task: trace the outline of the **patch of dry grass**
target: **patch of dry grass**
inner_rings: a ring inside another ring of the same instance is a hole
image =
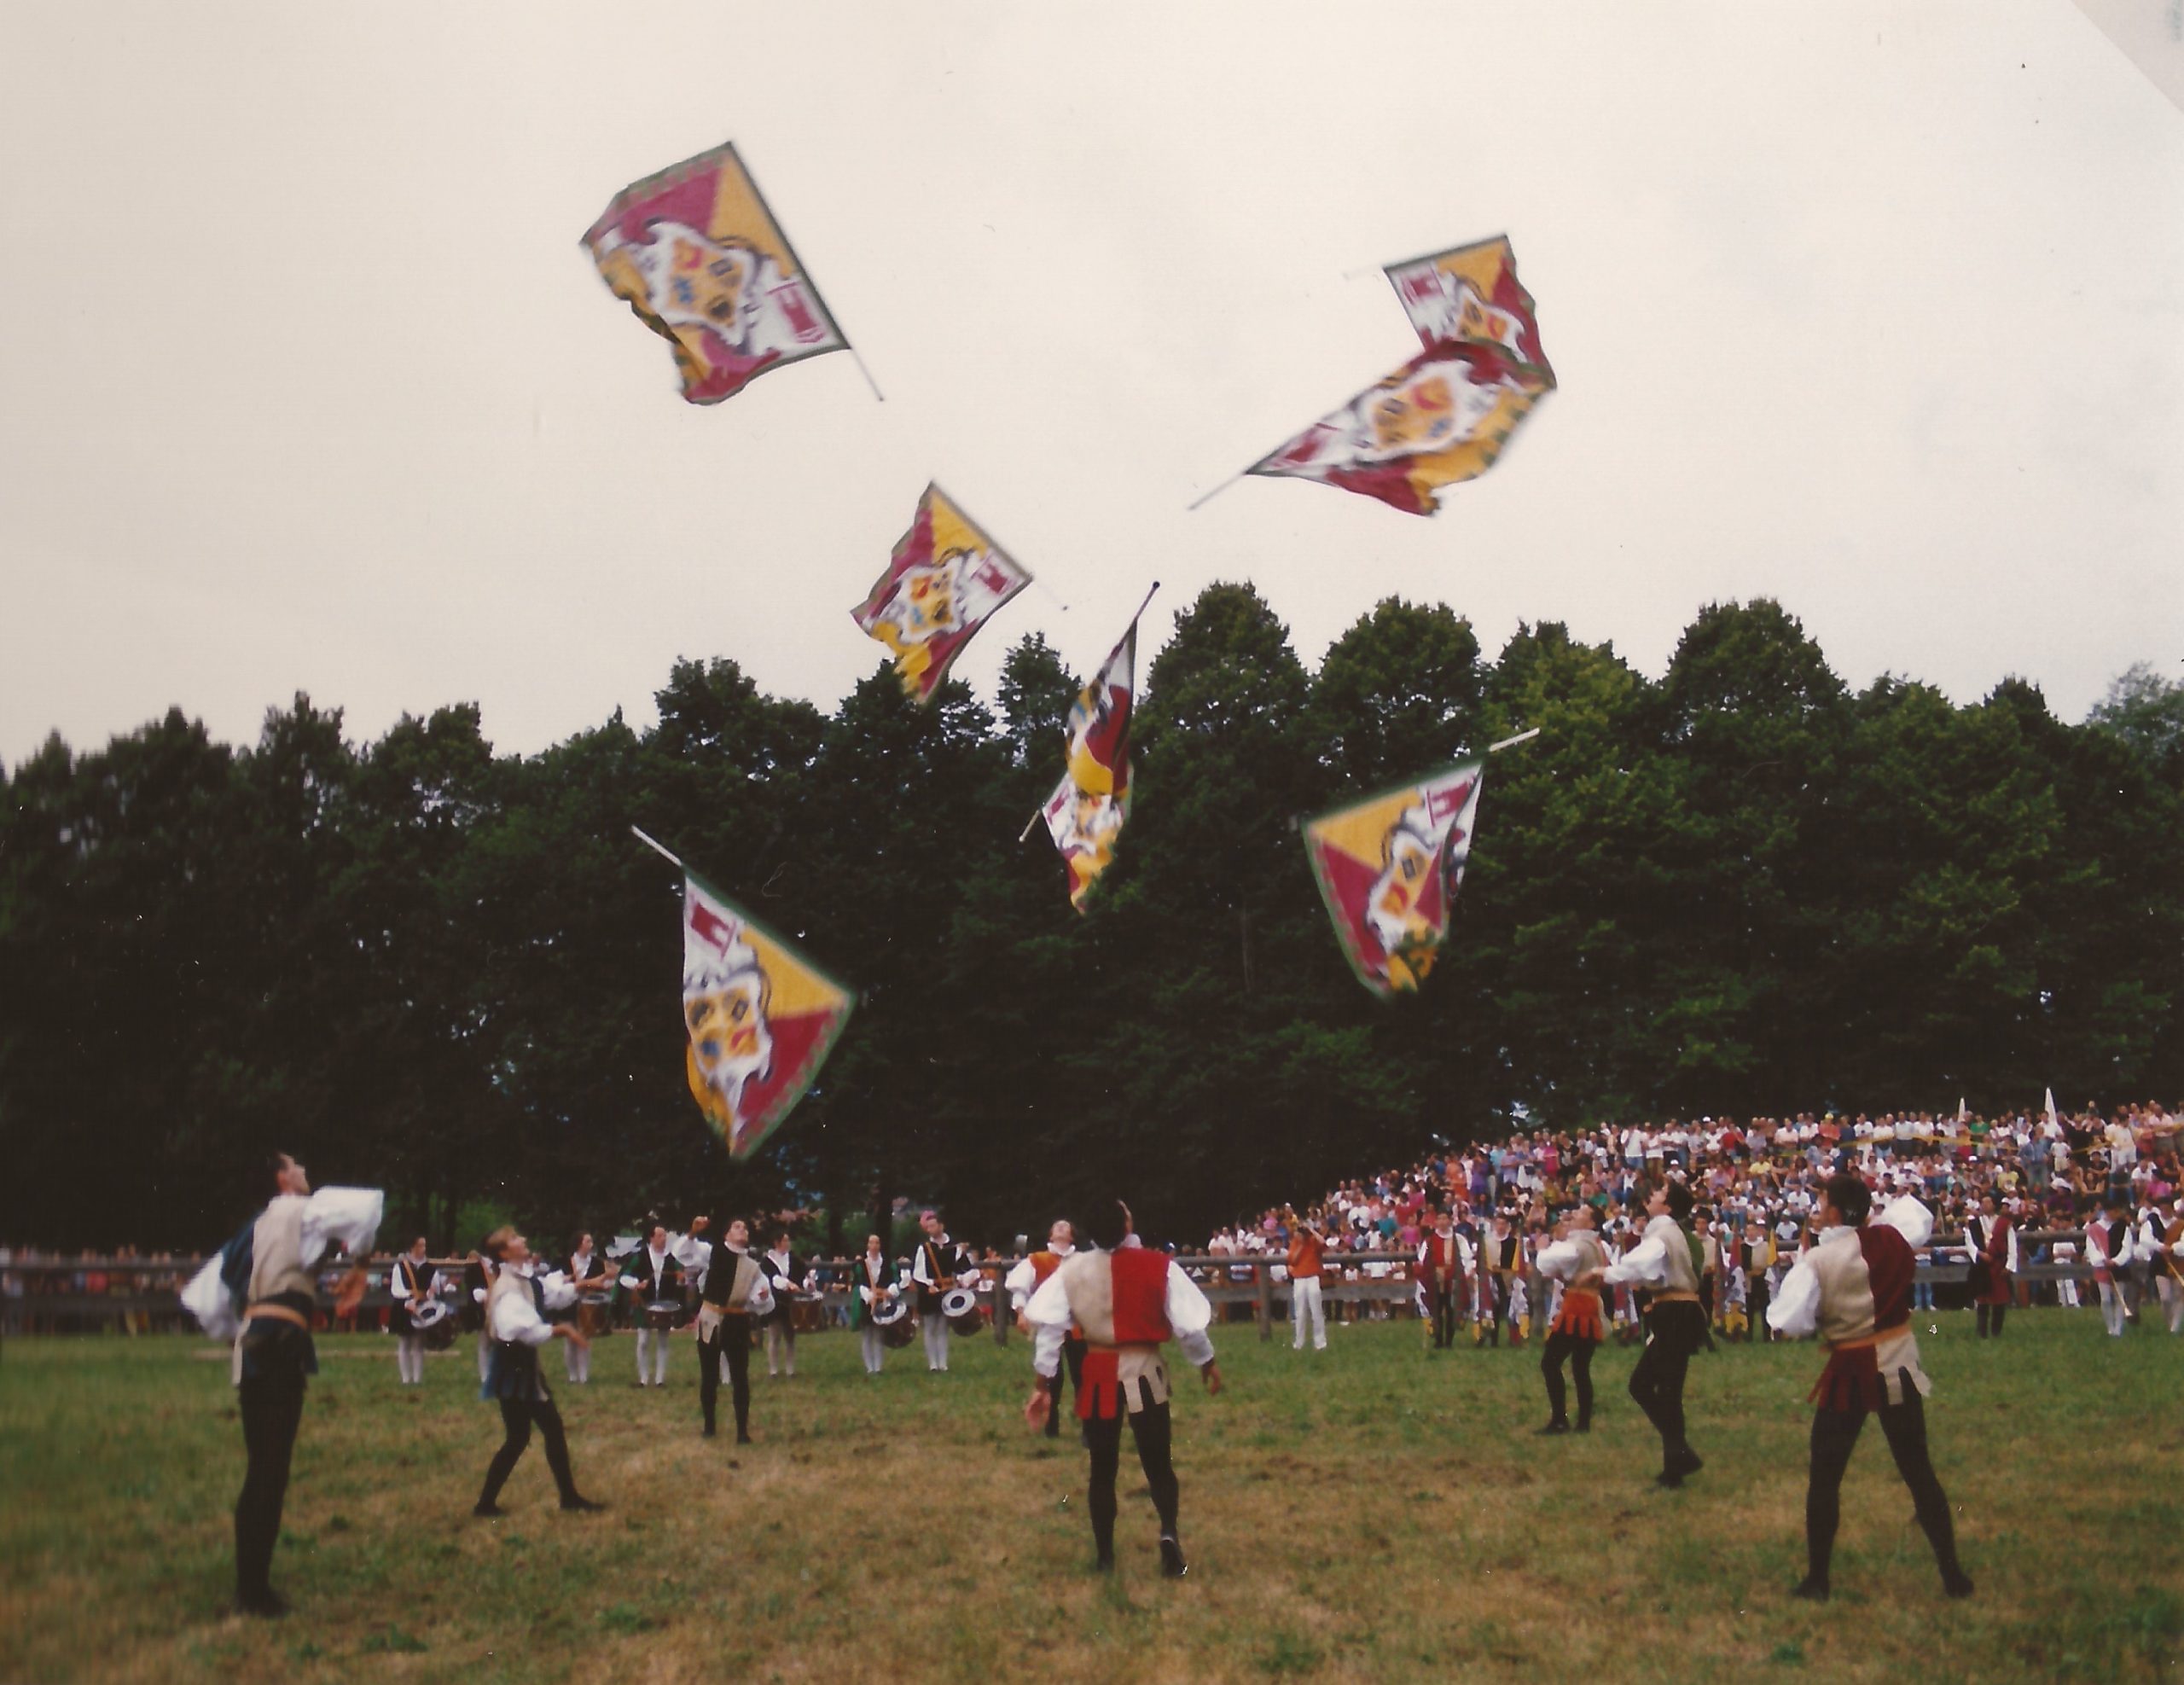
[[[698,1438],[693,1353],[684,1343],[667,1393],[634,1390],[628,1338],[602,1343],[591,1388],[560,1388],[581,1484],[613,1506],[604,1516],[563,1517],[535,1447],[491,1525],[468,1514],[499,1426],[477,1397],[467,1347],[430,1363],[424,1388],[403,1393],[385,1340],[333,1339],[310,1397],[276,1578],[298,1612],[270,1625],[229,1616],[230,1508],[243,1458],[226,1369],[184,1339],[11,1341],[0,1372],[0,1679],[802,1680],[1383,1678],[1441,1670],[1461,1677],[1707,1681],[2173,1678],[2184,1624],[2184,1339],[2103,1339],[2094,1313],[2020,1316],[2001,1345],[1975,1343],[1961,1314],[1929,1337],[1933,1444],[1980,1595],[1947,1603],[1876,1430],[1848,1479],[1833,1607],[1820,1611],[1784,1595],[1801,1572],[1805,1389],[1819,1362],[1810,1348],[1728,1349],[1693,1366],[1693,1433],[1710,1467],[1681,1494],[1655,1489],[1652,1436],[1621,1390],[1634,1354],[1604,1350],[1599,1432],[1547,1442],[1534,1349],[1426,1356],[1414,1325],[1343,1328],[1317,1357],[1223,1330],[1228,1392],[1211,1400],[1191,1383],[1176,1409],[1188,1581],[1158,1578],[1152,1517],[1126,1445],[1118,1575],[1089,1574],[1082,1451],[1028,1437],[1018,1418],[1028,1349],[959,1342],[952,1374],[928,1376],[915,1346],[868,1382],[845,1335],[804,1339],[797,1381],[756,1380],[755,1447]]]

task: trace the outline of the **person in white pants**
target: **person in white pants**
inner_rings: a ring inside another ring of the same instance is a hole
[[[2152,1271],[2169,1333],[2174,1336],[2184,1332],[2184,1281],[2180,1281],[2178,1271],[2184,1269],[2184,1198],[2176,1202],[2173,1220],[2164,1222],[2158,1206],[2150,1207],[2150,1223],[2143,1228],[2139,1243],[2153,1248]]]
[[[961,1252],[950,1237],[938,1212],[928,1208],[920,1215],[925,1236],[913,1258],[912,1278],[917,1290],[918,1315],[929,1372],[947,1372],[949,1366],[949,1324],[940,1312],[941,1296],[954,1287],[963,1263]]]
[[[399,1381],[404,1386],[422,1384],[425,1351],[423,1335],[412,1319],[412,1313],[422,1310],[428,1302],[429,1276],[426,1266],[427,1244],[424,1236],[415,1238],[410,1251],[397,1259],[388,1283],[393,1302],[389,1319],[397,1336]]]
[[[2074,1309],[2082,1308],[2077,1278],[2065,1275],[2058,1276],[2056,1282],[2059,1307]],[[2059,1241],[2053,1244],[2051,1252],[2052,1260],[2056,1265],[2068,1267],[2076,1262],[2078,1249],[2075,1243],[2066,1241]]]
[[[645,1246],[624,1258],[619,1284],[630,1293],[638,1309],[638,1328],[636,1340],[638,1386],[666,1385],[670,1329],[646,1327],[643,1306],[649,1301],[681,1298],[685,1258],[694,1257],[706,1219],[700,1217],[694,1223],[690,1238],[671,1237],[664,1225],[655,1224],[649,1230]],[[695,1267],[703,1268],[704,1258],[698,1258]]]
[[[875,1308],[895,1297],[897,1290],[893,1279],[893,1270],[886,1257],[881,1237],[876,1233],[868,1236],[865,1255],[853,1271],[851,1281],[851,1317],[860,1332],[863,1362],[868,1376],[878,1376],[883,1370],[885,1348],[881,1328],[872,1319]]]
[[[2131,1260],[2130,1225],[2121,1217],[2121,1206],[2111,1201],[2106,1211],[2086,1227],[2087,1259],[2092,1266],[2107,1333],[2112,1337],[2121,1337],[2129,1312],[2118,1279]]]
[[[584,1233],[564,1271],[578,1295],[595,1293],[611,1290],[612,1276],[607,1261],[595,1252],[594,1235]],[[591,1349],[588,1340],[565,1340],[566,1374],[572,1385],[589,1385]]]
[[[1309,1327],[1315,1350],[1326,1350],[1327,1336],[1321,1280],[1325,1246],[1324,1232],[1316,1219],[1307,1219],[1293,1225],[1286,1258],[1291,1288],[1291,1311],[1294,1333],[1293,1350],[1303,1351]]]

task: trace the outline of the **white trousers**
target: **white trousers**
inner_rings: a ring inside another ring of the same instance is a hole
[[[1293,1350],[1304,1350],[1308,1324],[1311,1330],[1315,1349],[1325,1350],[1327,1339],[1321,1279],[1316,1276],[1291,1279],[1291,1307],[1294,1332]]]
[[[565,1340],[564,1344],[566,1375],[571,1383],[580,1385],[588,1384],[590,1379],[590,1353],[589,1347],[579,1347],[574,1340]]]
[[[2104,1322],[2108,1333],[2111,1336],[2120,1336],[2123,1331],[2126,1310],[2122,1293],[2114,1281],[2102,1281],[2098,1283]]]
[[[2168,1332],[2173,1336],[2184,1332],[2184,1289],[2176,1280],[2164,1272],[2157,1280],[2158,1294],[2165,1312]]]
[[[398,1371],[401,1385],[421,1385],[423,1377],[424,1348],[422,1334],[412,1333],[403,1333],[397,1335]]]
[[[2075,1279],[2065,1277],[2058,1280],[2059,1305],[2068,1308],[2080,1308],[2081,1304],[2077,1283]]]
[[[929,1368],[944,1372],[948,1369],[950,1327],[946,1321],[936,1312],[921,1319],[923,1342]]]
[[[882,1371],[885,1347],[881,1329],[868,1320],[861,1329],[861,1345],[865,1369],[868,1374],[877,1374]]]
[[[775,1375],[777,1362],[781,1364],[788,1376],[795,1375],[795,1336],[785,1320],[777,1319],[766,1322],[764,1332],[769,1376]]]
[[[669,1330],[641,1328],[636,1331],[636,1342],[638,1384],[665,1386],[667,1378]]]

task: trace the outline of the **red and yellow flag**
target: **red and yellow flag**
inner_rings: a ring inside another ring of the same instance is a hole
[[[1484,763],[1473,759],[1315,818],[1304,828],[1309,860],[1345,952],[1361,982],[1382,998],[1417,989],[1431,968],[1448,929],[1449,910],[1470,850]]]
[[[1092,886],[1107,868],[1130,806],[1129,733],[1134,696],[1134,670],[1136,625],[1136,620],[1072,706],[1066,729],[1068,771],[1043,809],[1043,816],[1067,870],[1072,902],[1082,913]]]
[[[765,370],[848,346],[730,143],[632,184],[615,197],[583,240],[607,285],[647,325],[670,342],[688,402],[711,404],[731,397]]]
[[[687,870],[683,896],[684,955],[682,991],[688,1084],[707,1122],[721,1134],[735,1159],[746,1159],[769,1139],[811,1085],[848,1020],[856,996]]]
[[[1031,576],[997,546],[936,485],[929,485],[922,495],[911,527],[895,546],[889,567],[852,616],[860,628],[892,651],[906,694],[921,704],[930,702],[956,657],[989,619],[1030,583]]]
[[[1540,372],[1549,389],[1555,381],[1541,345],[1533,299],[1518,281],[1513,251],[1506,235],[1389,266],[1384,270],[1425,347],[1456,341],[1497,346],[1513,361]]]

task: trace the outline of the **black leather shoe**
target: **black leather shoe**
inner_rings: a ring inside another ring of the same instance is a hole
[[[249,1593],[238,1593],[235,1607],[238,1613],[258,1618],[279,1618],[289,1612],[289,1606],[283,1597],[269,1586]]]
[[[1797,1599],[1823,1602],[1829,1601],[1831,1590],[1828,1582],[1808,1577],[1793,1589],[1791,1595]]]
[[[603,1512],[607,1507],[602,1503],[581,1496],[563,1501],[561,1507],[564,1512],[575,1513],[595,1513]]]
[[[1565,1421],[1555,1418],[1536,1432],[1539,1436],[1556,1436],[1566,1434],[1571,1432],[1571,1425]]]
[[[1943,1585],[1946,1595],[1952,1599],[1965,1599],[1975,1595],[1976,1587],[1970,1577],[1960,1569],[1943,1576]]]
[[[503,1515],[506,1512],[494,1502],[481,1500],[473,1508],[473,1514],[474,1517],[490,1519]]]
[[[1181,1551],[1179,1543],[1172,1537],[1164,1536],[1159,1540],[1163,1577],[1172,1579],[1180,1579],[1188,1574],[1188,1566]]]

